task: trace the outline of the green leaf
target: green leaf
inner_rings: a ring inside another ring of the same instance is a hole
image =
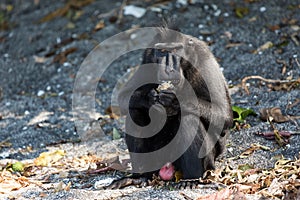
[[[246,117],[250,115],[252,115],[256,116],[257,114],[251,109],[247,109],[236,106],[232,106],[232,109],[234,113],[234,116],[237,116],[235,117],[234,118],[234,121],[237,121],[242,123],[245,122]]]
[[[22,163],[18,161],[19,162],[15,162],[12,166],[12,170],[14,171],[18,171],[20,172],[24,171],[24,167],[23,163]]]
[[[252,168],[254,167],[249,164],[242,164],[244,165],[240,165],[239,164],[238,169],[244,171],[251,169],[254,169]]]
[[[235,13],[237,17],[242,18],[249,13],[249,8],[245,7],[239,7],[235,8]]]
[[[117,129],[115,128],[113,128],[113,140],[116,140],[121,138],[121,136]]]

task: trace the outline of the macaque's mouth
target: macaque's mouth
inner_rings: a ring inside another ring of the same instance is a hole
[[[176,79],[166,79],[164,80],[159,80],[160,85],[161,84],[166,83],[170,83],[174,85],[175,85],[179,84],[180,80]]]
[[[184,46],[183,43],[178,43],[175,42],[171,43],[157,43],[155,44],[155,48],[156,48],[166,51],[172,51],[176,50],[175,51],[179,49],[183,49]]]

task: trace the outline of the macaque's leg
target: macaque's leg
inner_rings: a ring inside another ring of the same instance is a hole
[[[201,147],[203,144],[203,134],[206,133],[204,128],[202,124],[200,122],[199,127],[194,127],[197,123],[197,117],[193,115],[187,115],[182,117],[182,134],[186,136],[186,140],[194,140],[186,151],[176,162],[175,166],[178,166],[179,170],[183,173],[183,177],[186,179],[192,178],[201,177],[204,172],[203,159],[198,157],[199,152]],[[194,139],[189,137],[192,137],[191,134],[192,131],[197,131],[196,135],[195,135]],[[181,145],[185,145],[187,141],[181,141]]]

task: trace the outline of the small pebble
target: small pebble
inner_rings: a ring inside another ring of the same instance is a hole
[[[187,0],[177,0],[177,4],[178,3],[182,5],[187,5]]]
[[[217,5],[213,4],[211,5],[213,9],[213,10],[217,10],[218,9]]]
[[[61,38],[58,37],[57,39],[56,37],[56,41],[58,44],[61,43]]]
[[[61,68],[58,68],[57,71],[58,73],[61,72]]]
[[[71,67],[72,66],[71,63],[67,62],[64,62],[63,65],[65,67]]]
[[[38,97],[39,95],[39,97],[44,95],[45,93],[45,91],[41,90],[39,90],[37,94]]]
[[[56,88],[60,88],[61,86],[62,85],[58,84],[57,83]]]
[[[26,126],[21,129],[24,131],[28,129],[29,128]]]
[[[130,35],[130,39],[132,40],[136,38],[137,36],[137,35],[133,33],[133,34]]]
[[[204,27],[204,25],[203,24],[199,24],[198,27],[200,29]]]
[[[214,13],[214,17],[215,15],[216,17],[220,16],[221,12],[221,10],[218,10]]]
[[[6,158],[10,156],[10,153],[7,151],[0,153],[0,157],[2,158]]]
[[[105,178],[107,179],[100,180],[95,182],[94,187],[96,189],[100,189],[111,184],[114,180],[113,178]]]
[[[51,89],[51,86],[47,86],[46,89],[48,91],[52,90]]]
[[[150,7],[150,9],[151,11],[161,13],[162,11],[162,9],[157,7]]]
[[[10,102],[6,102],[5,104],[6,106],[10,106],[12,104]]]
[[[64,92],[62,91],[58,93],[58,96],[60,96],[64,95]]]
[[[72,34],[72,38],[76,39],[77,37],[78,39],[78,34],[74,33]]]
[[[24,113],[25,115],[29,115],[30,113],[27,109]]]
[[[229,17],[229,13],[226,12],[222,15],[225,17]]]
[[[266,11],[266,7],[260,7],[260,12],[265,12]]]
[[[128,5],[123,8],[124,10],[124,15],[131,15],[137,18],[141,18],[145,14],[147,10],[145,8],[139,7],[132,5]]]

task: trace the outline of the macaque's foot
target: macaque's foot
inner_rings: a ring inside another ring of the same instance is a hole
[[[105,188],[106,189],[118,189],[133,185],[139,187],[144,187],[148,185],[148,179],[143,177],[137,178],[126,177],[115,181]]]

